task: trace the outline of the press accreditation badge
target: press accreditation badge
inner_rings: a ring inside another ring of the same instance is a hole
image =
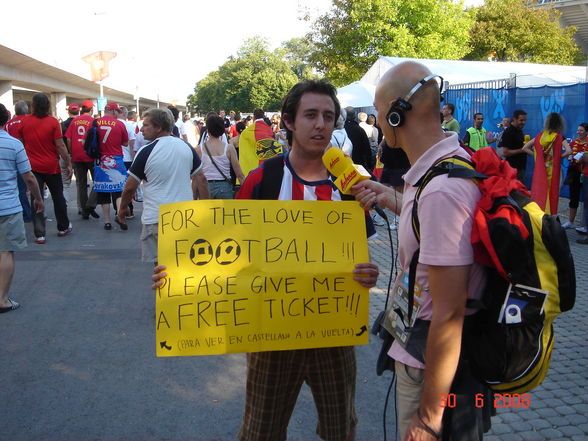
[[[393,300],[386,313],[386,320],[384,320],[384,326],[405,349],[413,327],[416,321],[421,305],[420,300],[421,292],[421,287],[415,281],[414,289],[413,308],[410,321],[408,321],[409,276],[405,273],[401,273],[397,278],[393,288]]]

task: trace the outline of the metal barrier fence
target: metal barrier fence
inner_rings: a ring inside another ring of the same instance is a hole
[[[513,86],[511,77],[505,79],[501,79],[484,81],[476,82],[461,84],[450,85],[446,87],[446,90],[476,89],[499,89]]]

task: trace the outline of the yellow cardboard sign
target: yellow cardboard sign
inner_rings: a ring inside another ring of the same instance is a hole
[[[161,205],[159,217],[158,262],[168,268],[166,282],[156,293],[156,356],[184,356],[342,346],[368,344],[368,290],[353,280],[354,264],[369,261],[364,213],[357,202],[228,200],[203,200]]]

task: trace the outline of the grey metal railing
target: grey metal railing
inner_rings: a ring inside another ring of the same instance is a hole
[[[512,78],[508,78],[504,79],[490,80],[477,82],[457,84],[451,84],[446,88],[447,90],[468,89],[479,89],[477,88],[486,89],[498,89],[512,87],[516,86],[512,83]]]

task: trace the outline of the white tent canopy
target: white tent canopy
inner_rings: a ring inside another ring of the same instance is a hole
[[[441,76],[450,85],[505,79],[515,76],[515,83],[517,87],[537,87],[546,85],[559,86],[578,83],[587,81],[587,67],[525,63],[478,61],[447,60],[387,57],[381,56],[368,70],[360,80],[338,89],[339,98],[343,106],[366,107],[372,106],[375,88],[378,82],[385,72],[395,65],[405,61],[414,61],[424,64],[434,73]]]
[[[516,87],[535,87],[547,85],[561,86],[568,84],[574,84],[587,81],[587,68],[583,66],[574,66],[539,64],[529,63],[477,61],[447,60],[388,57],[381,56],[363,76],[360,81],[369,84],[376,85],[383,74],[395,65],[405,61],[414,61],[424,64],[434,73],[441,76],[451,85],[509,78],[512,74],[516,75]]]
[[[337,95],[342,107],[352,106],[355,107],[367,107],[373,105],[373,99],[375,92],[375,85],[365,83],[361,81],[357,81],[337,90]]]

